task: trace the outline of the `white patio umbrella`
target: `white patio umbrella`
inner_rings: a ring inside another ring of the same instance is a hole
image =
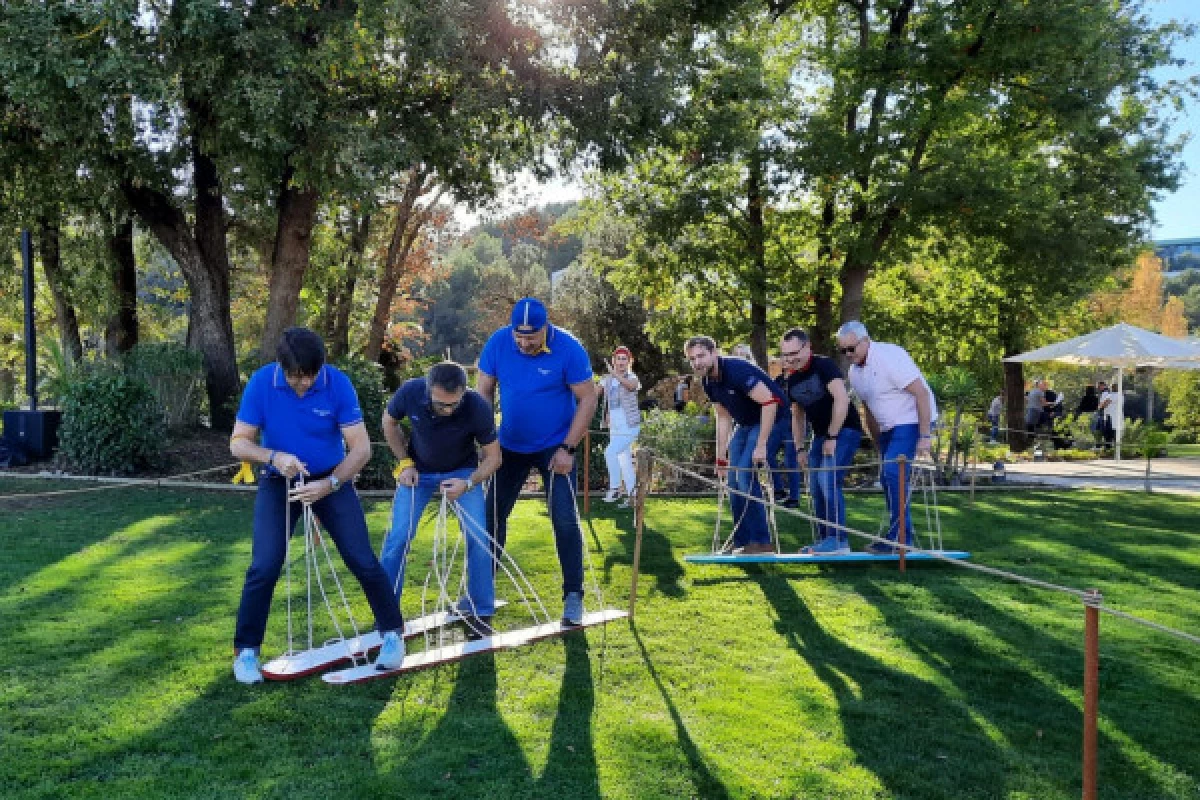
[[[1123,370],[1127,367],[1200,368],[1200,347],[1186,341],[1174,339],[1125,323],[1119,324],[1025,353],[1005,358],[1009,362],[1040,362],[1051,361],[1088,366],[1112,366],[1117,368],[1117,391],[1121,411],[1117,415],[1115,458],[1119,461],[1123,426]]]

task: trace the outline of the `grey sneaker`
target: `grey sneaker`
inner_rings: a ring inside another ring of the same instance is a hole
[[[394,630],[384,634],[382,645],[376,658],[375,665],[378,670],[393,670],[398,669],[402,666],[405,655],[405,646],[403,640]]]
[[[233,663],[233,670],[235,678],[241,684],[253,684],[263,682],[263,677],[259,667],[258,658],[253,648],[244,648],[237,655]]]
[[[584,597],[583,592],[572,592],[567,594],[564,600],[564,608],[562,618],[562,624],[568,626],[582,626],[584,619]]]

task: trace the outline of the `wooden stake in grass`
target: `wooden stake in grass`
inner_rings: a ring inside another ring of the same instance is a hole
[[[632,620],[635,611],[640,563],[640,554],[643,536],[645,513],[645,498],[648,493],[652,471],[652,453],[645,449],[639,449],[636,455],[636,490],[634,496],[635,522],[635,538],[632,565],[632,579],[631,583],[629,615]]]
[[[583,512],[585,516],[590,514],[590,458],[591,454],[590,439],[590,430],[585,432],[583,440]]]
[[[1098,640],[1099,626],[1099,614],[1098,607],[1103,600],[1099,590],[1092,589],[1087,592],[1088,596],[1085,600],[1085,648],[1083,755],[1082,796],[1083,800],[1097,800],[1097,733],[1099,648]]]

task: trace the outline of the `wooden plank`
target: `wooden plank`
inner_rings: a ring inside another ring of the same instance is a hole
[[[281,655],[263,665],[262,674],[267,680],[284,681],[299,679],[353,659],[367,657],[382,646],[382,638],[378,631],[372,630],[352,639],[330,642],[322,646],[290,654]],[[405,623],[404,638],[410,639],[461,620],[458,614],[444,611],[411,619]],[[506,600],[497,600],[494,607],[498,610],[508,604]]]
[[[586,628],[628,617],[628,612],[612,609],[586,614],[582,626],[565,626],[559,621],[498,633],[492,636],[407,655],[402,666],[394,670],[379,670],[373,664],[325,673],[322,677],[323,682],[333,685],[344,685],[391,677],[456,662],[480,654],[505,650],[564,635]]]
[[[847,564],[862,565],[876,563],[898,562],[900,558],[898,554],[874,554],[863,552],[854,552],[840,555],[770,554],[740,555],[704,554],[691,554],[684,557],[685,562],[699,564],[725,564],[729,565],[752,564]],[[972,556],[969,552],[953,550],[943,551],[910,551],[906,553],[906,561],[966,560]]]

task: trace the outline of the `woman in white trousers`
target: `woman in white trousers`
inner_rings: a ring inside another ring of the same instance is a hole
[[[636,475],[632,454],[632,447],[638,436],[641,422],[638,395],[641,385],[635,374],[631,371],[633,360],[631,351],[622,345],[613,350],[611,360],[604,362],[609,372],[599,383],[598,390],[604,397],[604,412],[602,425],[610,430],[610,441],[605,450],[605,455],[609,477],[609,489],[603,499],[607,502],[613,502],[621,495],[623,482],[627,499],[623,505],[629,505],[629,499],[636,494]]]

